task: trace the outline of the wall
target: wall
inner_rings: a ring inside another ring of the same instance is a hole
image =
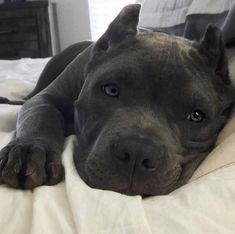
[[[88,6],[88,0],[52,0],[50,1],[56,3],[56,7],[58,26],[59,35],[60,41],[60,45],[61,49],[63,49],[74,43],[85,40],[91,40],[90,26]]]
[[[74,43],[85,40],[91,40],[90,23],[89,19],[88,0],[49,0],[50,1],[48,2],[55,3],[56,7],[57,18],[58,26],[59,38],[59,42],[61,50],[65,49],[65,48]],[[33,1],[37,1],[35,0],[30,0]]]

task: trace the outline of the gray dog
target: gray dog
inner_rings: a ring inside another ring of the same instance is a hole
[[[0,154],[0,177],[2,182],[14,187],[29,189],[45,184],[51,185],[63,180],[63,168],[61,162],[64,138],[69,133],[76,133],[78,145],[74,160],[79,175],[91,187],[107,190],[111,190],[130,195],[150,195],[167,194],[187,182],[197,167],[211,150],[220,131],[226,123],[234,102],[234,91],[230,83],[224,46],[220,30],[215,25],[209,25],[200,43],[190,41],[162,33],[137,33],[140,5],[134,4],[125,7],[110,25],[101,38],[95,43],[87,42],[76,44],[52,59],[44,70],[34,91],[29,95],[18,116],[16,131],[16,138],[3,148]]]

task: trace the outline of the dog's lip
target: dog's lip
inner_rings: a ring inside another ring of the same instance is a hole
[[[175,168],[174,172],[173,170],[168,172],[173,174],[167,177],[170,179],[169,183],[163,184],[161,186],[153,187],[152,186],[153,190],[152,192],[150,187],[150,189],[145,189],[141,190],[139,186],[137,188],[133,187],[133,181],[130,182],[129,187],[128,185],[118,189],[112,188],[106,188],[99,185],[93,184],[93,182],[89,175],[88,171],[86,171],[86,182],[89,186],[94,188],[112,191],[115,191],[122,194],[131,196],[135,196],[139,195],[143,197],[147,197],[151,196],[168,194],[170,192],[174,190],[174,188],[177,188],[177,184],[181,177],[181,176],[183,169],[183,165],[179,165]],[[91,170],[93,169],[89,167],[87,169]],[[164,179],[167,175],[163,175],[165,176]],[[170,177],[172,177],[172,181],[171,179]]]
[[[142,192],[137,190],[131,186],[125,189],[117,191],[118,192],[122,194],[123,194],[131,196],[136,196],[138,195],[143,197],[141,198],[146,198],[152,196],[160,195],[164,195],[169,193],[173,191],[177,185],[177,184],[181,177],[183,169],[184,168],[180,167],[180,172],[176,174],[178,175],[174,177],[174,180],[170,181],[170,183],[163,186],[158,186],[156,192],[144,191]]]
[[[126,187],[121,189],[109,188],[105,188],[101,186],[102,187],[93,184],[89,177],[87,178],[89,178],[86,183],[91,187],[94,188],[106,190],[113,191],[126,195],[131,196],[142,196],[142,198],[151,197],[149,196],[163,195],[167,194],[173,191],[178,187],[177,184],[181,177],[183,169],[183,167],[180,167],[180,170],[181,169],[179,173],[177,173],[173,180],[172,180],[167,184],[165,184],[161,186],[156,187],[155,190],[151,191],[151,189],[146,190],[146,189],[141,190],[139,186],[138,187],[136,190],[134,186],[133,188],[133,183],[129,183],[131,184],[128,186],[124,186]]]

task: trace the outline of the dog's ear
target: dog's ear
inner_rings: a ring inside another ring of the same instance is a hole
[[[205,32],[200,42],[199,48],[200,52],[206,56],[208,60],[208,65],[212,67],[215,71],[216,75],[217,75],[222,78],[222,79],[226,84],[230,84],[229,74],[227,57],[226,56],[225,51],[225,47],[223,39],[221,30],[215,25],[210,23],[207,27]]]
[[[139,14],[141,6],[140,4],[130,4],[126,6],[125,6],[118,15],[110,24],[108,28],[105,33],[101,36],[95,44],[94,48],[94,52],[104,52],[114,45],[120,42],[128,36],[135,36],[137,33],[137,27],[139,19]]]

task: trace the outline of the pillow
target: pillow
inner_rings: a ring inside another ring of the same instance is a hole
[[[235,5],[232,0],[226,0],[222,1],[216,0],[180,0],[176,1],[168,0],[161,0],[157,1],[151,0],[146,0],[143,4],[141,13],[140,18],[139,28],[143,30],[148,29],[155,31],[160,31],[171,34],[184,37],[191,40],[200,40],[200,39],[204,32],[206,27],[209,23],[214,23],[218,25],[222,30],[227,43],[231,43],[234,41],[235,29],[233,26],[235,15]]]

